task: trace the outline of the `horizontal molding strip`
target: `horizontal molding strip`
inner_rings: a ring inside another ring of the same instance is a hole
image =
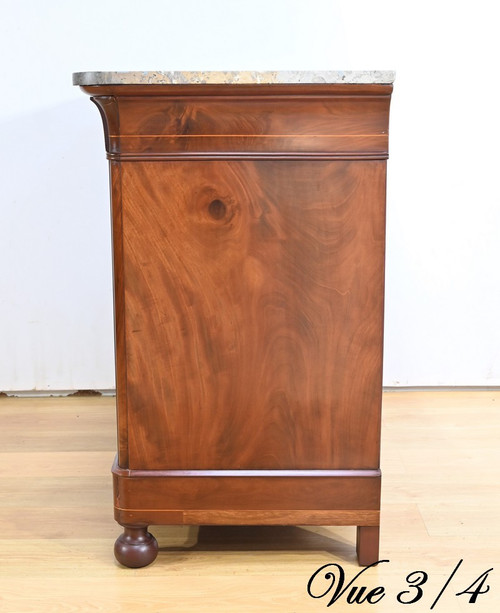
[[[388,152],[306,152],[302,151],[298,152],[245,152],[232,151],[230,152],[186,152],[164,153],[107,153],[107,159],[111,161],[153,161],[198,160],[239,160],[243,159],[254,160],[367,160],[388,160]]]
[[[115,462],[112,472],[121,477],[156,477],[160,478],[171,477],[175,478],[196,477],[254,477],[305,478],[315,477],[322,478],[381,478],[381,469],[356,469],[350,470],[346,469],[330,470],[244,470],[154,470],[129,469],[120,468]]]
[[[178,100],[195,98],[204,100],[215,99],[251,99],[255,100],[288,98],[289,99],[334,98],[334,97],[355,99],[362,98],[371,99],[390,98],[393,88],[393,84],[355,84],[338,83],[334,84],[238,84],[225,85],[219,84],[206,84],[174,85],[169,84],[115,85],[97,85],[79,86],[83,91],[92,97],[113,96],[119,99],[128,99],[136,97],[164,98]]]
[[[145,509],[115,507],[115,518],[120,522],[126,524],[130,515],[140,516],[150,524],[157,525],[275,525],[322,525],[351,526],[355,525],[370,526],[380,526],[380,512],[376,510],[360,510],[356,509],[340,510],[297,509],[285,510],[268,510],[250,509],[246,510],[230,509]]]
[[[377,134],[280,134],[276,133],[262,134],[178,134],[174,133],[170,134],[128,134],[110,135],[110,139],[114,139],[119,140],[125,138],[136,139],[153,138],[157,139],[164,138],[174,139],[191,138],[238,138],[242,139],[247,138],[255,139],[268,138],[284,138],[291,139],[312,138],[316,139],[329,138],[337,138],[341,139],[356,138],[361,138],[365,137],[370,138],[374,137],[387,136],[387,132],[381,132]]]

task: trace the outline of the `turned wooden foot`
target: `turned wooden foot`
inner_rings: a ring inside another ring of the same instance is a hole
[[[147,531],[147,526],[130,526],[124,525],[124,530],[123,534],[119,536],[115,543],[114,550],[115,557],[120,564],[132,568],[138,568],[143,567],[151,563],[156,559],[158,551],[158,544],[154,536]]]
[[[359,566],[367,566],[379,560],[379,526],[358,526],[357,529],[357,546],[356,544]]]

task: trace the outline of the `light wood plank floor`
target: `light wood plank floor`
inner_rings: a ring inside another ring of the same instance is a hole
[[[121,529],[113,521],[110,467],[115,453],[114,398],[0,398],[0,611],[8,613],[51,612],[208,612],[212,611],[296,613],[306,611],[428,611],[458,562],[464,560],[433,610],[437,612],[495,612],[500,610],[500,392],[396,392],[384,394],[382,539],[381,558],[391,560],[363,573],[355,585],[385,586],[385,597],[377,604],[347,605],[345,595],[328,608],[329,595],[314,600],[306,591],[309,578],[321,566],[332,562],[342,565],[349,581],[359,570],[354,559],[355,528],[247,527],[152,527],[161,547],[157,561],[150,567],[134,570],[122,568],[113,561],[112,546]],[[410,589],[410,599],[418,590],[407,587],[406,576],[417,569],[428,573],[421,600],[409,606],[398,603],[396,595]],[[476,604],[469,603],[470,595],[454,596],[469,587],[479,575],[493,567],[483,588],[490,584],[490,592],[479,596]],[[319,594],[329,583],[317,581],[313,585]]]

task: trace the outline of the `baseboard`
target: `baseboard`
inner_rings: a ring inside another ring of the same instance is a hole
[[[0,392],[0,397],[57,397],[80,396],[87,397],[98,396],[113,397],[117,394],[115,389],[103,389],[99,390],[40,390],[14,391]],[[422,392],[468,392],[491,391],[496,392],[500,391],[500,386],[444,386],[383,386],[383,393]]]
[[[402,392],[454,392],[452,391],[461,392],[500,391],[500,386],[448,386],[445,385],[441,386],[383,386],[383,393]]]
[[[32,397],[58,397],[79,396],[83,397],[102,396],[116,396],[116,389],[102,389],[100,390],[21,390],[0,392],[0,397],[23,397],[27,398]]]

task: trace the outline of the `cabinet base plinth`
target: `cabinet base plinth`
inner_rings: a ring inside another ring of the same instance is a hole
[[[347,525],[357,526],[357,552],[360,565],[368,565],[377,561],[380,517],[380,470],[234,471],[154,471],[122,469],[115,463],[113,469],[115,508],[115,519],[121,525],[143,531],[141,538],[145,538],[146,526],[151,525]],[[125,547],[130,541],[123,536],[116,542]],[[135,566],[143,566],[154,560],[156,552],[150,561]],[[127,562],[116,557],[124,565],[133,566]],[[131,557],[127,550],[125,555]]]

